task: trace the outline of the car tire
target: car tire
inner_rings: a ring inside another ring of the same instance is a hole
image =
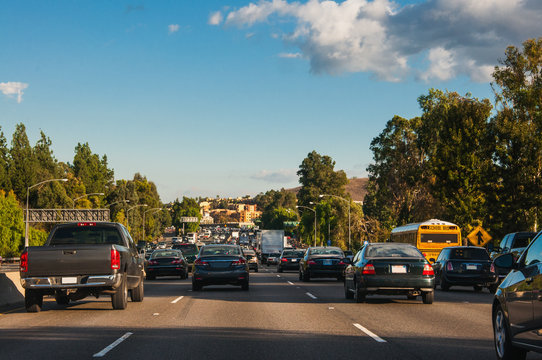
[[[247,280],[243,282],[241,286],[241,289],[244,291],[248,291],[249,289],[249,281]]]
[[[193,281],[192,284],[192,291],[200,291],[202,289],[202,285],[201,284],[196,282],[197,281]]]
[[[483,288],[483,287],[479,285],[475,285],[473,286],[474,292],[481,292]]]
[[[117,289],[115,293],[111,295],[111,300],[113,309],[118,310],[122,310],[126,308],[127,307],[128,297],[128,291],[127,287],[126,274],[123,274],[120,287]]]
[[[488,289],[491,294],[495,294],[498,288],[498,284],[493,284],[489,286],[488,285]]]
[[[155,280],[156,278],[156,276],[154,275],[147,274],[146,276],[146,280]]]
[[[58,292],[56,293],[55,294],[55,300],[58,305],[68,305],[70,301],[69,296],[67,295],[62,294]]]
[[[440,287],[442,291],[449,291],[450,287],[450,285],[442,276],[440,282]]]
[[[256,267],[254,271],[257,272],[259,271],[257,267]]]
[[[504,313],[504,312],[499,304],[493,313],[493,323],[494,343],[497,359],[502,360],[525,360],[527,352],[523,349],[518,348],[513,345],[511,341],[509,329]]]
[[[352,299],[354,298],[354,294],[348,287],[346,281],[344,283],[344,290],[345,298],[348,299]]]
[[[424,304],[432,304],[434,300],[434,291],[430,291],[428,292],[422,292],[422,300]]]
[[[299,281],[302,281],[303,280],[303,276],[301,270],[299,270]]]
[[[280,267],[278,267],[277,270],[278,273],[282,273],[283,271],[284,270]]]
[[[361,303],[365,301],[366,297],[366,292],[362,290],[359,286],[358,282],[355,279],[354,282],[355,289],[354,294],[354,298],[356,303]]]
[[[37,312],[41,311],[43,303],[43,294],[35,290],[30,289],[26,289],[25,292],[25,307],[28,313],[29,312]]]
[[[310,273],[306,272],[303,273],[303,279],[301,279],[305,282],[309,282],[310,280]]]
[[[131,290],[130,294],[132,302],[142,302],[144,297],[144,281],[142,276],[139,285],[135,288]]]

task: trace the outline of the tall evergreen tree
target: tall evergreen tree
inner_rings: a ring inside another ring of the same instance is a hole
[[[9,155],[9,150],[7,145],[7,141],[0,127],[0,189],[5,189],[3,190],[11,189],[11,185],[9,177],[8,169],[9,161],[8,157]]]
[[[15,194],[20,201],[24,201],[26,197],[27,188],[35,184],[37,180],[37,163],[31,146],[28,139],[25,126],[22,123],[17,125],[12,138],[12,146],[9,153],[9,161],[8,172],[12,188]]]

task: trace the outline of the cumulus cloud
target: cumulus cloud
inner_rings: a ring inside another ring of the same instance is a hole
[[[208,24],[217,26],[221,24],[223,20],[223,16],[221,12],[220,11],[216,11],[209,16]]]
[[[255,180],[259,180],[267,182],[276,183],[284,183],[282,184],[291,183],[297,181],[296,169],[281,169],[276,171],[262,170],[256,174],[252,175],[251,178]]]
[[[211,14],[209,23],[215,25],[221,24],[225,15],[225,24],[245,28],[260,23],[271,24],[273,29],[272,37],[281,39],[289,46],[297,47],[302,57],[309,60],[311,72],[318,73],[338,74],[348,72],[369,72],[386,81],[399,81],[414,73],[426,81],[444,81],[459,75],[465,75],[476,81],[487,81],[498,58],[503,58],[506,45],[519,45],[526,39],[540,36],[540,19],[542,15],[542,2],[535,0],[433,0],[402,6],[390,0],[330,0],[326,1],[310,0],[304,3],[284,0],[262,0],[223,14],[219,12]],[[293,31],[277,35],[275,24],[281,24],[287,22],[294,23]],[[422,67],[418,64],[420,57],[424,59]]]
[[[171,24],[169,25],[168,26],[168,30],[169,34],[171,34],[179,31],[180,27],[180,25],[176,24]]]
[[[23,90],[27,88],[28,84],[27,83],[17,82],[2,82],[4,83],[0,83],[0,92],[9,97],[16,97],[17,101],[17,103],[21,103],[22,101],[22,95],[24,94]]]

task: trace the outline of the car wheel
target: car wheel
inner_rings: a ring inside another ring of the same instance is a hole
[[[247,280],[243,282],[241,286],[241,289],[245,291],[249,290],[249,281]]]
[[[493,284],[489,286],[488,289],[490,293],[495,294],[498,288],[498,284]]]
[[[139,302],[143,301],[144,295],[144,281],[142,276],[139,285],[135,288],[131,290],[131,298],[132,302]]]
[[[43,296],[42,294],[35,290],[30,289],[26,289],[25,292],[25,307],[28,313],[29,312],[40,312],[43,304]]]
[[[346,281],[344,283],[344,290],[345,298],[348,299],[352,299],[354,298],[354,294],[348,287]]]
[[[356,303],[361,303],[365,300],[366,296],[366,292],[363,291],[359,286],[358,282],[355,279],[354,281],[355,286],[354,297]]]
[[[302,281],[303,280],[303,276],[301,270],[299,270],[299,281]]]
[[[513,360],[511,359],[524,360],[526,357],[526,351],[522,349],[515,347],[511,342],[509,335],[509,331],[504,312],[500,306],[497,306],[496,310],[494,311],[493,318],[494,338],[494,342],[497,358],[501,360]]]
[[[478,285],[474,285],[473,288],[475,292],[481,292],[482,290],[482,286]]]
[[[111,300],[113,309],[118,310],[122,310],[126,308],[127,307],[128,295],[127,283],[126,278],[126,274],[123,274],[120,287],[119,287],[113,295],[111,295]]]
[[[283,271],[284,270],[280,267],[278,267],[277,270],[278,273],[282,273]]]
[[[310,280],[310,273],[306,272],[303,273],[303,279],[301,279],[305,282],[309,282]]]
[[[442,276],[440,282],[440,287],[442,291],[449,291],[450,287],[449,283],[448,283]]]
[[[422,292],[422,299],[424,304],[432,304],[434,300],[434,291],[430,291],[428,292]]]
[[[195,291],[200,291],[202,289],[202,285],[198,283],[195,281],[193,281],[192,284],[192,290]]]

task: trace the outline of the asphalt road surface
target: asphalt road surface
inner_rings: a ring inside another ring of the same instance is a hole
[[[345,299],[342,282],[324,279],[301,283],[295,272],[276,273],[273,268],[260,267],[260,273],[251,273],[249,292],[238,287],[222,286],[207,287],[198,292],[191,292],[191,279],[163,278],[145,282],[145,300],[141,303],[130,303],[125,311],[112,310],[109,297],[89,298],[64,306],[57,305],[53,298],[45,298],[43,312],[31,314],[20,308],[0,310],[0,359],[88,359],[96,357],[107,359],[353,359],[477,359],[495,359],[490,312],[492,297],[487,290],[477,294],[467,287],[447,292],[436,291],[434,305],[423,305],[421,299],[411,301],[403,297],[370,296],[361,305]],[[540,359],[539,355],[530,353],[528,359]]]

